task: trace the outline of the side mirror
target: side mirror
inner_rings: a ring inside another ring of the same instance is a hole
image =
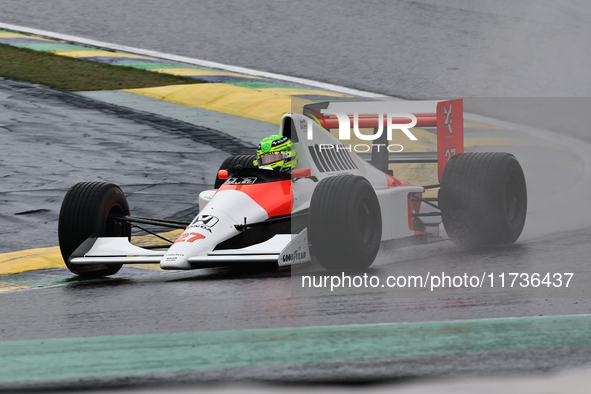
[[[311,169],[309,168],[303,168],[299,169],[294,169],[292,172],[292,177],[296,179],[301,178],[306,178],[311,176]]]
[[[219,179],[225,180],[228,179],[228,172],[229,171],[221,169],[223,170],[219,170],[217,175]]]

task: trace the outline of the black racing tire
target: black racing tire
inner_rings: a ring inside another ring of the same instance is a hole
[[[223,161],[219,169],[222,170],[230,168],[234,168],[241,165],[244,169],[257,168],[253,163],[256,159],[256,155],[235,155],[227,158]],[[217,189],[226,181],[219,178],[216,173],[216,180],[215,178],[214,188]]]
[[[375,192],[369,182],[361,176],[345,175],[326,178],[320,181],[314,190],[310,205],[308,234],[311,245],[311,252],[322,266],[329,270],[361,270],[370,266],[376,258],[381,242],[382,222],[380,206]]]
[[[445,230],[452,242],[467,248],[513,244],[519,237],[525,224],[527,208],[527,193],[525,177],[519,162],[512,154],[497,152],[479,152],[454,155],[447,164],[442,177],[439,195],[439,205]]]
[[[108,236],[113,237],[120,236],[131,237],[131,227],[129,223],[122,223],[109,220],[109,215],[129,215],[130,211],[127,199],[119,187],[111,183],[95,182],[83,182],[75,185],[67,192],[61,207],[58,226],[58,236],[61,253],[67,268],[73,273],[85,277],[98,277],[110,275],[117,273],[123,265],[105,265],[101,264],[83,265],[73,265],[69,263],[70,257],[75,257],[75,251],[90,237]]]

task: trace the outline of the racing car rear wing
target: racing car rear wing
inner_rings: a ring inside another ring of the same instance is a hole
[[[402,131],[407,124],[409,129],[413,127],[435,128],[437,135],[437,152],[390,152],[386,149],[372,149],[372,153],[357,153],[364,159],[383,172],[388,172],[388,163],[438,163],[438,178],[440,182],[445,167],[449,159],[454,155],[464,152],[463,129],[463,103],[462,99],[443,101],[374,101],[352,102],[322,102],[305,105],[303,114],[311,118],[323,128],[327,130],[339,128],[344,119],[349,119],[349,128],[357,129],[364,128],[374,128],[374,135],[379,134],[371,145],[389,146],[388,133],[378,131],[394,126],[398,126]],[[372,137],[366,136],[365,140]]]

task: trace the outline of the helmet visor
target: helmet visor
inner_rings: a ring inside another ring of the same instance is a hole
[[[284,160],[284,159],[286,155],[282,153],[278,153],[278,154],[265,155],[265,156],[260,157],[259,162],[263,165],[265,165],[273,163],[279,161]],[[289,155],[286,156],[289,157]]]

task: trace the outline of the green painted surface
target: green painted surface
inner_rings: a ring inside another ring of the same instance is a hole
[[[194,69],[201,70],[214,71],[211,69],[206,68],[188,65],[173,64],[165,63],[138,62],[117,62],[112,65],[132,67],[146,70],[163,69]]]
[[[98,49],[90,48],[74,45],[58,43],[40,43],[38,44],[18,44],[12,45],[16,47],[29,49],[39,51],[45,52],[62,51],[101,51]]]
[[[53,274],[43,273],[51,270],[45,271],[37,271],[6,275],[0,276],[0,281],[20,285],[34,287],[44,287],[58,285],[62,285],[76,282],[85,281],[62,269],[63,274]]]
[[[249,81],[233,81],[235,82],[229,81],[231,82],[224,82],[225,84],[229,84],[241,87],[253,89],[279,88],[294,89],[300,89],[313,90],[317,88],[314,88],[296,85],[292,85],[280,83],[265,82]],[[245,77],[249,77],[246,74]]]
[[[521,318],[414,323],[313,327],[142,335],[35,340],[0,342],[0,384],[93,377],[123,376],[165,372],[214,369],[246,366],[398,357],[559,347],[591,346],[591,315],[574,316]]]

